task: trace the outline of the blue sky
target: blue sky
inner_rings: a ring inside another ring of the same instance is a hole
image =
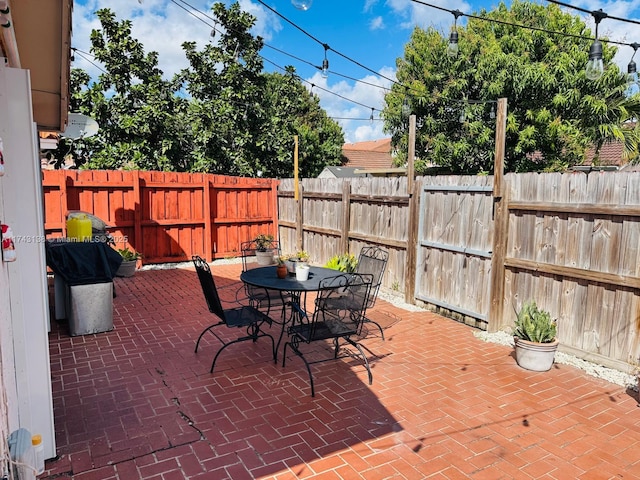
[[[293,65],[298,73],[321,99],[321,104],[343,127],[346,143],[386,138],[379,116],[385,90],[395,78],[396,59],[400,57],[414,27],[433,27],[448,33],[454,15],[407,0],[314,0],[307,11],[297,10],[289,0],[262,0],[268,5],[319,41],[330,46],[327,56],[331,73],[325,79],[313,65],[321,65],[325,53],[322,45],[267,9],[256,0],[239,0],[241,7],[258,18],[253,32],[263,37],[268,46],[261,51],[266,71],[281,71],[277,66]],[[84,52],[90,52],[90,30],[100,26],[93,12],[100,8],[110,7],[118,19],[132,20],[132,36],[142,42],[146,51],[158,51],[161,70],[169,77],[188,64],[180,44],[185,41],[194,41],[201,47],[211,40],[211,21],[198,12],[203,12],[211,16],[212,0],[127,0],[76,0],[74,4],[72,46]],[[605,2],[574,0],[563,2],[589,10],[603,9],[609,15],[640,20],[640,0]],[[600,33],[614,40],[640,43],[640,28],[636,25],[604,19],[600,26]],[[499,3],[492,1],[424,0],[428,3],[471,14],[482,8],[490,10]],[[81,67],[96,76],[99,72],[87,59],[92,57],[76,53],[73,67]],[[622,46],[615,60],[625,69],[633,50]],[[573,15],[581,15],[588,24],[593,24],[591,16],[569,9]],[[335,50],[365,67],[343,58]],[[374,107],[374,122],[369,121]],[[463,16],[458,23],[466,23]]]

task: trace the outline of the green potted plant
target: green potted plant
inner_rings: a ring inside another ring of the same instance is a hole
[[[274,263],[274,236],[270,234],[260,234],[255,237],[253,241],[256,249],[255,253],[258,264],[263,265],[270,265]]]
[[[119,268],[116,273],[116,276],[121,277],[130,277],[134,275],[137,265],[138,260],[142,259],[142,254],[132,249],[126,248],[121,249],[117,249],[118,253],[121,255],[123,260]]]
[[[296,270],[296,266],[300,264],[308,264],[310,257],[309,253],[303,250],[300,250],[295,253],[292,253],[284,255],[282,257],[287,267],[288,273],[295,274]]]
[[[347,273],[351,273],[355,272],[357,267],[358,261],[357,257],[353,254],[347,253],[336,255],[329,259],[329,261],[325,264],[325,268],[328,268],[336,270]]]
[[[555,322],[547,311],[538,308],[535,301],[531,300],[525,303],[517,314],[513,331],[516,361],[523,368],[535,371],[548,371],[553,364],[559,342],[557,338],[557,327]]]

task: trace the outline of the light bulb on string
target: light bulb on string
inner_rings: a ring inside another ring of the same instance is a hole
[[[587,78],[594,81],[600,79],[603,74],[604,70],[602,55],[602,44],[597,38],[592,44],[590,48],[589,55],[589,60],[586,67],[585,73]]]
[[[602,44],[598,38],[598,27],[601,20],[607,17],[607,14],[600,9],[591,13],[595,20],[596,32],[595,39],[590,48],[589,53],[589,59],[586,66],[585,74],[588,79],[595,81],[601,78],[604,70]]]
[[[403,118],[408,118],[411,112],[411,109],[407,98],[405,96],[401,109],[401,114]]]
[[[459,10],[455,10],[451,12],[454,16],[454,24],[451,31],[449,38],[449,42],[447,48],[447,55],[451,58],[455,58],[458,54],[459,50],[458,39],[457,24],[457,20],[459,16],[464,15]]]
[[[638,81],[637,66],[634,60],[634,57],[638,48],[640,47],[639,43],[634,42],[629,45],[634,49],[634,52],[627,67],[627,83],[629,87],[637,83]]]
[[[313,1],[314,0],[291,0],[292,5],[297,9],[304,11],[308,10],[312,5]]]
[[[495,111],[493,104],[492,104],[490,112],[490,119],[494,120],[496,116]]]
[[[371,107],[370,121],[370,125],[371,123],[373,126],[374,118],[374,107]]]
[[[321,72],[321,76],[324,78],[328,78],[329,70],[329,62],[327,58],[327,51],[329,48],[328,44],[324,44],[324,58],[322,63]]]

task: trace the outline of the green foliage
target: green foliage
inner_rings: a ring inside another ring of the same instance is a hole
[[[117,249],[118,252],[122,257],[124,261],[134,261],[142,258],[142,254],[128,248],[123,248],[125,249]]]
[[[156,51],[146,54],[142,44],[131,37],[131,20],[116,21],[115,14],[106,8],[96,12],[102,27],[91,32],[92,53],[105,70],[96,81],[92,81],[85,71],[74,69],[71,75],[71,109],[95,118],[101,128],[96,136],[73,141],[64,140],[54,154],[57,166],[62,166],[66,156],[71,156],[78,167],[109,169],[131,169],[202,172],[242,176],[293,177],[293,135],[299,136],[300,176],[315,176],[327,165],[339,165],[344,137],[341,127],[327,116],[316,96],[310,96],[290,66],[285,75],[264,73],[260,51],[264,42],[250,33],[256,18],[241,9],[237,2],[226,7],[222,2],[214,4],[212,10],[222,34],[198,52],[195,42],[184,42],[183,47],[190,66],[170,80],[165,80],[158,66]]]
[[[270,234],[260,234],[255,237],[254,241],[257,249],[257,250],[261,251],[265,251],[269,248],[271,248],[274,240],[274,236]]]
[[[410,90],[396,83],[385,97],[386,105],[383,114],[386,131],[392,134],[392,141],[398,152],[397,163],[406,162],[408,135],[408,121],[402,114],[403,101],[408,101],[411,112],[417,116],[416,149],[416,172],[424,172],[431,162],[455,173],[476,173],[493,171],[496,120],[491,118],[491,111],[496,113],[496,99],[507,98],[505,165],[507,171],[557,170],[582,162],[586,148],[594,142],[598,146],[615,139],[625,139],[629,158],[637,156],[637,130],[623,128],[623,122],[640,115],[638,95],[627,96],[626,77],[612,61],[617,48],[603,41],[605,75],[597,82],[587,80],[584,71],[591,41],[577,38],[593,36],[580,17],[565,13],[555,4],[544,5],[515,0],[508,7],[502,2],[493,10],[476,12],[477,16],[496,20],[496,22],[470,18],[466,26],[459,26],[459,54],[453,60],[445,54],[448,38],[435,29],[415,28],[405,48],[404,57],[397,60],[397,79]],[[545,30],[565,32],[560,36],[497,22],[524,25]]]
[[[550,343],[555,341],[557,330],[556,323],[551,318],[549,313],[538,308],[534,300],[525,303],[517,314],[514,330],[514,336],[524,340],[541,343]]]
[[[336,255],[330,259],[325,265],[325,268],[328,268],[341,271],[341,272],[354,273],[357,267],[358,261],[356,256],[347,252],[342,254]]]

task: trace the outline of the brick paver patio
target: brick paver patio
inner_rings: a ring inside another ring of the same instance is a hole
[[[370,315],[384,323],[386,341],[382,341],[373,327],[363,342],[370,351],[374,381],[369,387],[365,369],[356,361],[339,360],[313,365],[317,396],[311,399],[306,370],[299,358],[288,358],[286,369],[273,363],[268,339],[231,346],[221,355],[213,375],[209,373],[215,342],[210,336],[196,355],[193,350],[198,333],[216,319],[208,312],[194,270],[185,269],[143,271],[130,278],[117,278],[113,332],[69,338],[65,325],[53,326],[50,344],[58,458],[47,462],[43,478],[108,479],[133,480],[295,478],[332,479],[601,479],[640,478],[640,410],[635,392],[590,376],[570,366],[558,365],[544,373],[527,372],[516,365],[511,348],[483,342],[473,336],[473,329],[427,311],[409,312],[379,300]],[[232,297],[238,281],[241,265],[213,265],[212,271],[226,298]]]

